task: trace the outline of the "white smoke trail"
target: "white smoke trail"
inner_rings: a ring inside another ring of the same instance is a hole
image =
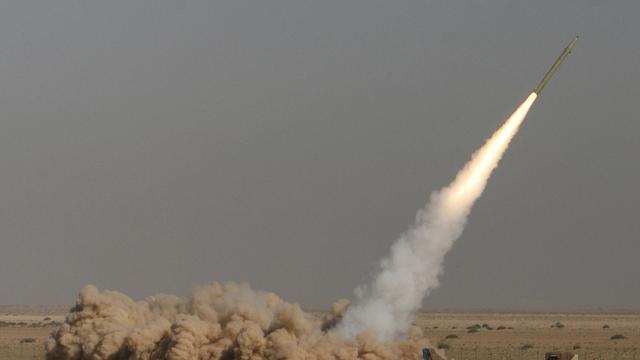
[[[392,245],[390,256],[381,261],[381,270],[371,285],[355,289],[356,301],[347,311],[335,331],[345,337],[352,337],[364,331],[371,332],[381,340],[395,339],[403,335],[412,323],[415,313],[420,307],[425,296],[439,285],[438,277],[442,272],[443,259],[463,230],[470,210],[484,189],[493,169],[495,168],[536,98],[537,93],[532,93],[472,157],[450,185],[432,194],[429,203],[417,213],[415,224]]]

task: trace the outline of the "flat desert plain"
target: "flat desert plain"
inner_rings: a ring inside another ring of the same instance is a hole
[[[640,360],[640,314],[626,313],[529,313],[507,312],[425,312],[418,315],[416,322],[435,346],[439,346],[446,354],[449,359],[468,360],[524,360],[543,359],[546,351],[573,351],[580,359],[625,360]],[[25,359],[44,359],[44,343],[55,326],[64,320],[66,307],[42,307],[0,306],[0,360]]]
[[[619,359],[640,360],[640,314],[618,313],[614,314],[596,313],[518,313],[496,312],[442,313],[431,312],[419,314],[415,325],[419,325],[434,345],[444,349],[449,359],[543,359],[546,351],[569,351],[578,355],[580,359]]]

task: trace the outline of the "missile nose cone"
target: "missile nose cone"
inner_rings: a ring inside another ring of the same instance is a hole
[[[579,38],[579,35],[576,35],[576,36],[572,41],[569,46],[570,49],[573,49],[574,48],[576,43]]]

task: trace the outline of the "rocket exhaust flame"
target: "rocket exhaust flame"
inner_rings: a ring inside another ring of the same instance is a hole
[[[390,256],[381,261],[381,270],[371,285],[356,289],[356,301],[347,311],[335,331],[345,337],[352,337],[365,331],[371,332],[381,340],[389,340],[397,338],[404,334],[411,324],[416,311],[420,308],[423,299],[430,291],[438,286],[444,257],[461,234],[472,206],[482,193],[490,176],[538,95],[533,92],[471,158],[450,185],[431,195],[430,201],[426,207],[418,212],[415,224],[392,245]]]

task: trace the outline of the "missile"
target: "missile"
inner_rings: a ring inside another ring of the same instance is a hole
[[[546,85],[550,79],[573,49],[579,37],[580,36],[576,36],[564,50],[545,75],[543,79],[533,91],[535,94],[539,95]]]

